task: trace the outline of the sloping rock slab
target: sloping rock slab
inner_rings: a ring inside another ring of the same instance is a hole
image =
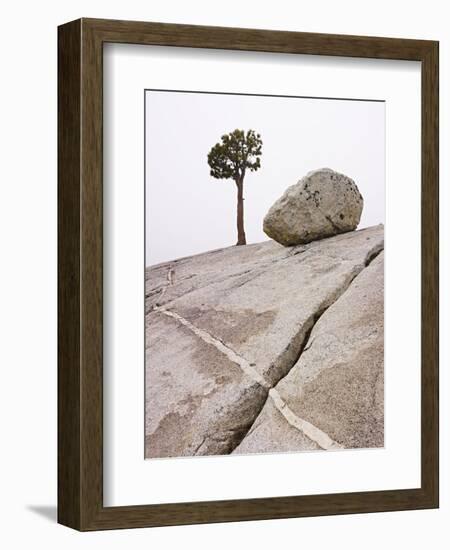
[[[149,329],[146,356],[147,371],[146,430],[146,442],[147,456],[167,457],[174,456],[188,456],[198,454],[225,454],[231,452],[236,443],[245,435],[266,398],[266,390],[244,373],[238,366],[212,345],[207,344],[175,319],[162,314],[153,316]]]
[[[384,270],[383,251],[354,280],[348,289],[323,315],[316,323],[300,359],[285,378],[278,383],[275,390],[279,396],[278,404],[284,403],[292,415],[286,419],[270,397],[250,431],[234,452],[239,453],[275,452],[273,441],[290,441],[283,445],[293,451],[309,450],[326,435],[330,440],[318,448],[359,448],[382,447],[384,443],[384,362]],[[300,421],[306,425],[307,438],[304,430],[296,428],[289,420]],[[303,437],[294,436],[295,431],[300,432]]]
[[[334,303],[366,265],[383,247],[383,225],[334,237],[287,250],[273,241],[242,247],[232,247],[148,268],[146,277],[146,457],[155,457],[224,454],[231,452],[242,439],[263,407],[269,391],[294,365],[310,330],[321,313]]]

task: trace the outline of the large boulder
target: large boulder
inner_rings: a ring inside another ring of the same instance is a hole
[[[363,198],[353,180],[346,176],[327,168],[323,168],[308,173],[294,185],[290,186],[284,193],[272,206],[264,218],[263,227],[264,232],[271,238],[285,246],[307,243],[311,241],[354,230],[358,226],[363,208]]]

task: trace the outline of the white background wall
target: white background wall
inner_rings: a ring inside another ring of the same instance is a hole
[[[1,159],[0,232],[1,237],[0,304],[0,361],[3,377],[0,387],[1,448],[0,489],[1,544],[7,549],[31,546],[41,548],[167,548],[179,546],[198,549],[254,546],[261,548],[288,547],[365,549],[396,548],[448,548],[450,512],[450,443],[449,306],[450,257],[449,253],[450,213],[449,171],[450,119],[448,99],[450,91],[450,37],[448,30],[447,2],[435,0],[425,2],[415,0],[364,2],[357,0],[317,0],[313,2],[278,0],[228,0],[220,3],[199,0],[107,1],[95,0],[59,3],[44,0],[40,2],[16,2],[4,6],[1,39],[2,71],[0,111]],[[432,39],[441,40],[441,441],[441,510],[303,519],[81,534],[55,524],[56,486],[56,25],[82,16],[323,32]]]

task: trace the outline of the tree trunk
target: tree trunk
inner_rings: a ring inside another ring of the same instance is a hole
[[[243,178],[237,181],[236,180],[237,190],[237,228],[238,236],[237,245],[246,245],[246,238],[244,228],[244,207],[243,200],[244,202],[243,195]]]

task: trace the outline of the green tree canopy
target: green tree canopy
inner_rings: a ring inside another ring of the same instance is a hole
[[[246,170],[255,171],[260,168],[260,157],[262,153],[262,143],[261,136],[250,129],[246,133],[242,130],[237,129],[232,132],[221,137],[221,141],[212,147],[208,155],[208,163],[210,167],[210,175],[217,179],[232,179],[236,181],[243,179]]]

